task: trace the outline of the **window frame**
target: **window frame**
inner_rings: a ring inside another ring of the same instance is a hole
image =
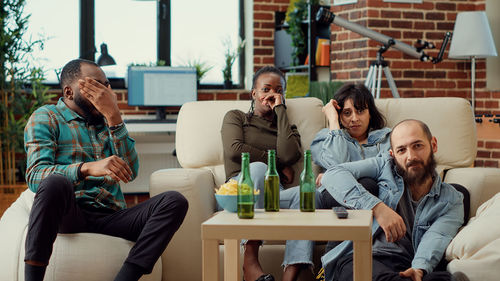
[[[95,47],[95,0],[80,0],[80,24],[79,28],[80,34],[80,47],[79,54],[80,58],[96,61],[95,54],[97,51]],[[157,60],[161,60],[165,61],[167,66],[171,66],[171,12],[171,0],[157,0]],[[244,45],[243,50],[239,55],[239,76],[239,83],[233,86],[234,89],[243,89],[245,76],[245,54],[247,49]],[[245,41],[245,28],[244,5],[244,0],[238,0],[239,4],[239,37]],[[115,79],[110,79],[111,87],[118,89],[124,89],[124,78],[117,78]],[[198,89],[223,89],[223,83],[217,84],[206,84],[204,83],[199,85]]]

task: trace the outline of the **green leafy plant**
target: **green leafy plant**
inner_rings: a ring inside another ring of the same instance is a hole
[[[33,41],[24,39],[28,24],[29,16],[23,13],[26,0],[17,0],[5,1],[1,0],[0,5],[0,120],[0,184],[16,185],[16,170],[19,178],[24,178],[25,161],[17,161],[16,154],[24,153],[24,128],[30,115],[39,107],[56,95],[48,93],[48,87],[43,85],[44,73],[42,69],[33,66],[29,61],[32,51],[36,48],[43,48],[43,39]]]
[[[307,44],[306,43],[306,38],[302,26],[303,21],[307,19],[308,10],[307,9],[307,0],[297,0],[295,1],[291,1],[289,8],[286,15],[286,20],[288,24],[288,29],[285,30],[291,36],[293,49],[292,54],[292,66],[296,66],[300,64],[299,57],[305,52]]]
[[[323,104],[327,104],[330,100],[334,98],[334,95],[337,90],[343,85],[343,82],[337,81],[320,81],[322,82],[315,81],[311,81],[310,85],[309,94],[310,97],[316,97],[322,100]]]
[[[213,67],[212,65],[208,65],[207,62],[205,62],[198,58],[199,59],[193,59],[188,61],[187,64],[188,67],[193,67],[196,69],[197,79],[198,83]]]
[[[319,0],[291,0],[288,9],[286,13],[286,22],[288,25],[286,32],[291,35],[293,49],[292,54],[292,66],[297,66],[301,64],[300,57],[306,53],[307,45],[306,36],[304,33],[304,24],[308,17],[308,2],[314,6],[319,4]]]
[[[223,40],[223,45],[225,50],[224,53],[225,61],[223,71],[222,70],[223,74],[224,81],[232,81],[232,67],[235,61],[238,57],[242,51],[245,44],[245,40],[241,41],[241,39],[236,49],[234,49],[233,45],[230,39],[231,38],[227,38]]]

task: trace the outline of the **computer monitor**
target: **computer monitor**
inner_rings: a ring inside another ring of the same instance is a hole
[[[164,118],[164,107],[171,106],[182,106],[184,103],[197,100],[197,80],[195,68],[183,67],[153,66],[154,67],[144,66],[129,66],[127,80],[128,88],[128,105],[135,106],[156,107],[158,111],[157,118]]]

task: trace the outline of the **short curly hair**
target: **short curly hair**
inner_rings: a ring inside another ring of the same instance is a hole
[[[76,79],[78,79],[81,75],[81,65],[83,64],[87,64],[99,67],[95,62],[83,59],[74,59],[67,63],[63,68],[60,75],[60,85],[63,90],[65,86],[66,86],[70,84]]]

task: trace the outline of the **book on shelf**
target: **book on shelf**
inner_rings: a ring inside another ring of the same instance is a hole
[[[317,38],[316,43],[315,64],[318,66],[329,66],[330,64],[330,41],[329,39],[321,38]]]

